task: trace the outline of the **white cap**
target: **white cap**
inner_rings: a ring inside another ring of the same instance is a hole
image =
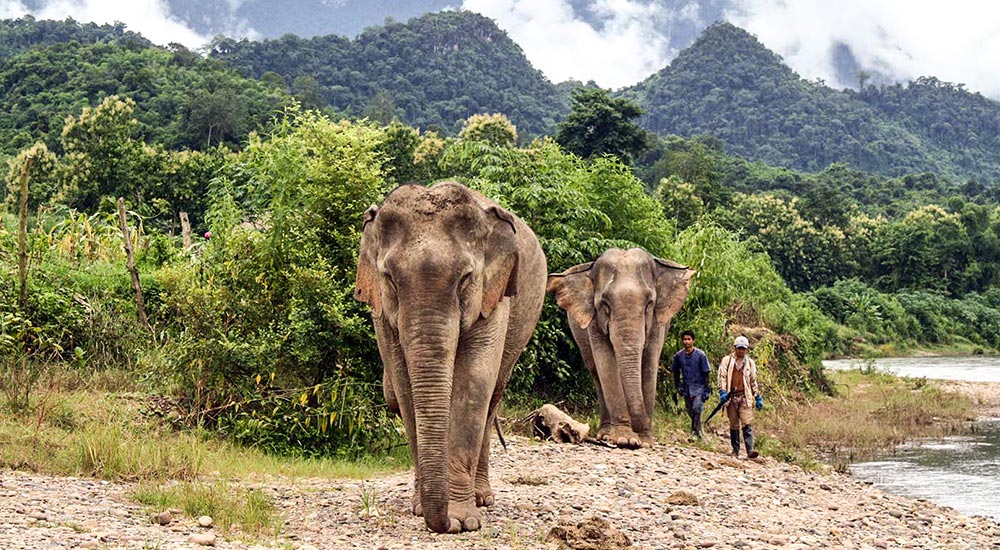
[[[737,348],[743,347],[744,348],[749,348],[749,343],[748,339],[744,336],[738,336],[735,340],[733,345]]]

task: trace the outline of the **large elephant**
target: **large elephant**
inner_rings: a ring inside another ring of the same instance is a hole
[[[575,266],[561,273],[549,275],[547,289],[555,293],[558,305],[566,311],[573,336],[595,384],[599,400],[601,421],[598,438],[610,441],[620,447],[633,448],[652,445],[651,420],[655,401],[657,372],[665,334],[671,320],[684,303],[694,271],[680,264],[657,258],[638,248],[627,250],[614,248],[606,251],[595,261]]]
[[[431,186],[405,185],[393,190],[381,205],[366,211],[359,255],[355,298],[370,305],[384,372],[384,392],[388,405],[402,417],[415,466],[413,513],[424,516],[426,525],[437,533],[479,529],[483,518],[477,506],[491,506],[494,500],[488,477],[490,428],[513,366],[538,321],[545,294],[546,260],[535,235],[525,223],[481,194],[451,181]]]

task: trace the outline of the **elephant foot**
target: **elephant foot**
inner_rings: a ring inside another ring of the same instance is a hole
[[[414,516],[423,517],[422,505],[420,501],[419,493],[415,493],[411,500],[411,504],[412,512]]]
[[[488,507],[493,505],[495,501],[494,495],[488,481],[482,481],[477,480],[475,490],[475,501],[477,507]]]
[[[596,435],[596,438],[603,441],[608,439],[612,426],[609,424],[602,424],[599,429]]]
[[[643,443],[638,435],[628,426],[612,426],[602,435],[599,431],[598,438],[610,442],[621,448],[636,449],[641,447]]]
[[[640,442],[642,447],[647,448],[651,448],[655,444],[655,440],[650,433],[647,432],[638,434]]]
[[[476,502],[472,499],[460,501],[449,501],[448,508],[448,514],[450,521],[449,533],[457,533],[463,531],[475,531],[479,530],[483,522],[482,514],[478,510],[476,506]]]

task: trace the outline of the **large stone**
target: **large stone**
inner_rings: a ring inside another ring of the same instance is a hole
[[[699,506],[699,501],[697,497],[690,493],[685,491],[679,491],[668,496],[666,500],[667,504],[675,505],[694,506]]]
[[[591,517],[575,524],[561,523],[552,528],[546,537],[546,541],[557,542],[563,548],[574,550],[612,550],[631,546],[631,540],[617,528],[601,518]]]

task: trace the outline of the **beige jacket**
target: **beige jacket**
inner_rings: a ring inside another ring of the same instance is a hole
[[[744,365],[742,370],[743,376],[743,385],[745,394],[749,400],[759,395],[759,390],[756,365],[748,353],[745,357]],[[730,378],[733,373],[738,372],[735,368],[736,360],[735,354],[730,354],[723,358],[720,362],[718,370],[718,389],[728,391],[730,384]]]

